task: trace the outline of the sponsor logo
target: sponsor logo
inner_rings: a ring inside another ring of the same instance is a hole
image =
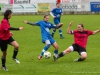
[[[32,6],[27,6],[26,9],[30,9],[35,8],[36,10],[36,6],[33,4],[30,5]]]
[[[100,8],[100,4],[96,5],[94,5],[94,8]]]
[[[100,11],[100,2],[90,2],[91,10],[92,11]]]
[[[24,9],[24,6],[23,5],[20,5],[13,7],[13,9]]]
[[[14,0],[14,4],[29,4],[30,2],[30,0]]]
[[[61,9],[78,9],[77,5],[73,4],[72,5],[64,4],[60,6],[63,8]]]

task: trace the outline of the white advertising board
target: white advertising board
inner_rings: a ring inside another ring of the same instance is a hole
[[[29,4],[30,2],[30,0],[14,0],[14,4]]]
[[[56,3],[57,0],[30,0],[30,3]]]
[[[0,0],[0,4],[9,4],[9,0]]]
[[[13,12],[37,12],[37,4],[13,4]]]
[[[13,8],[14,7],[10,4],[2,4],[2,9],[1,7],[2,12],[5,12],[7,9],[12,10]]]
[[[77,2],[82,2],[80,3],[85,2],[99,2],[100,0],[61,0],[61,3],[66,3]]]
[[[62,2],[61,7],[63,10],[64,11],[90,11],[90,3],[63,3]]]

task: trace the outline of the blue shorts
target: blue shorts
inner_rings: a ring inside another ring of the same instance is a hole
[[[60,22],[60,18],[54,18],[54,22],[57,26]]]
[[[47,39],[42,39],[42,42],[45,43],[45,41],[49,40],[51,44],[51,45],[55,43],[55,40],[52,38],[45,38]]]

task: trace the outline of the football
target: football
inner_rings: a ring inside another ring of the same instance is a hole
[[[44,57],[45,59],[49,59],[51,57],[51,53],[47,51],[44,52]]]

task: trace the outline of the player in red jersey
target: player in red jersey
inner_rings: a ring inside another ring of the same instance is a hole
[[[13,57],[12,57],[14,61],[15,59],[16,63],[20,63],[20,61],[16,58],[18,51],[19,46],[17,42],[12,38],[12,32],[11,34],[10,30],[21,30],[24,28],[22,27],[16,28],[10,27],[9,19],[10,19],[12,15],[12,11],[10,10],[6,10],[4,14],[4,17],[1,22],[0,27],[0,47],[2,52],[3,52],[1,60],[2,62],[2,68],[4,71],[8,71],[8,69],[7,69],[5,64],[6,62],[7,49],[9,43],[10,44],[13,46],[14,46],[14,50]]]
[[[67,32],[69,34],[73,34],[74,36],[74,43],[62,52],[59,54],[58,53],[58,57],[54,59],[56,60],[55,61],[59,58],[64,56],[64,55],[74,51],[77,51],[81,57],[77,59],[73,60],[76,61],[82,61],[86,59],[87,57],[86,47],[88,36],[93,35],[99,32],[100,32],[100,29],[95,31],[85,30],[84,31],[84,27],[83,24],[78,24],[77,27],[79,29],[75,30],[70,30],[71,25],[72,27],[72,23],[71,21],[68,27]]]

